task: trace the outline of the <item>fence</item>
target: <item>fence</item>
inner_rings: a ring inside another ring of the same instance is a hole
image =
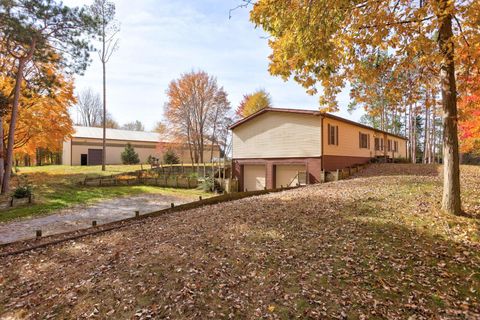
[[[163,187],[186,188],[196,188],[202,180],[208,177],[210,178],[215,177],[224,190],[228,189],[226,177],[230,175],[230,165],[222,163],[204,163],[202,164],[190,164],[186,165],[182,164],[160,165],[147,169],[130,172],[121,173],[109,176],[91,177],[86,177],[81,184],[88,186],[110,186],[133,185],[150,185]]]
[[[231,168],[230,163],[217,162],[219,163],[210,163],[188,164],[161,164],[157,166],[153,166],[149,171],[155,172],[159,173],[163,175],[180,174],[196,174],[201,177],[226,177],[230,176],[230,170]]]
[[[322,170],[321,175],[321,182],[327,182],[336,181],[340,180],[345,179],[365,168],[368,164],[359,164],[351,167],[346,167],[348,168],[341,169],[334,171],[328,171]]]
[[[104,177],[92,179],[85,179],[83,184],[87,186],[118,186],[141,185],[147,185],[163,187],[181,188],[185,188],[189,189],[193,188],[197,188],[199,184],[199,180],[195,178],[177,176],[171,175],[173,176],[147,177],[142,177],[142,176],[122,178],[118,177]]]

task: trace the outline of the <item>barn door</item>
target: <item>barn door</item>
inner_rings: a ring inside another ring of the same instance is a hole
[[[88,165],[101,165],[102,163],[102,149],[88,149]]]

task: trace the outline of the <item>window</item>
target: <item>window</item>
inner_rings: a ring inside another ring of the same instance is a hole
[[[360,132],[359,135],[359,146],[360,148],[369,149],[370,147],[370,136],[369,134],[365,134]]]
[[[335,126],[328,124],[328,144],[331,145],[338,145],[338,126]]]
[[[388,139],[387,140],[387,151],[392,151],[392,140]]]
[[[394,141],[394,152],[398,152],[398,141]]]

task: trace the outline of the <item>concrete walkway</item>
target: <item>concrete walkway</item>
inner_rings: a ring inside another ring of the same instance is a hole
[[[36,230],[41,229],[44,236],[66,232],[86,228],[91,226],[93,220],[96,220],[98,225],[133,217],[138,209],[141,215],[170,207],[171,203],[175,203],[176,205],[194,201],[194,199],[156,194],[145,194],[136,196],[111,199],[103,201],[87,206],[75,206],[47,216],[25,220],[0,224],[0,244],[3,244],[26,239],[34,238]]]

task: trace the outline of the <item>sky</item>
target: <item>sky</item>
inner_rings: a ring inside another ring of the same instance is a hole
[[[240,0],[113,0],[117,8],[117,18],[120,22],[119,47],[107,65],[107,109],[120,124],[136,120],[143,121],[147,130],[153,129],[155,123],[163,119],[163,107],[167,101],[166,92],[169,83],[186,72],[202,70],[216,77],[219,85],[223,87],[228,94],[232,108],[236,108],[245,94],[262,88],[271,94],[273,107],[309,109],[319,109],[318,96],[307,95],[304,89],[293,80],[286,82],[269,74],[268,69],[270,51],[267,36],[261,29],[257,29],[248,19],[248,9],[237,9],[229,16],[229,10],[240,4]],[[100,94],[102,89],[102,70],[97,53],[92,53],[93,61],[83,76],[75,76],[76,93],[90,87]],[[338,98],[341,109],[338,115],[358,121],[362,112],[350,114],[346,110],[349,101],[348,92],[343,92]],[[90,4],[92,1],[78,0],[64,0],[65,5],[76,6]]]

